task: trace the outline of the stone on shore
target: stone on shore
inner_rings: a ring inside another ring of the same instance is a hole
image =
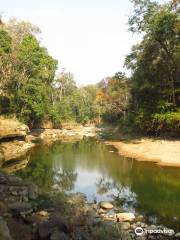
[[[101,203],[100,201],[100,206],[102,209],[106,209],[109,210],[114,208],[113,204],[109,203],[111,202],[102,201]]]
[[[122,222],[130,221],[130,222],[134,220],[135,219],[135,215],[132,213],[117,213],[116,215],[117,221]]]
[[[43,217],[48,217],[49,215],[50,214],[46,211],[43,210],[39,212],[39,215]]]

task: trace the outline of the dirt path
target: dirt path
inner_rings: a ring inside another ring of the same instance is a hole
[[[134,158],[139,161],[147,161],[154,162],[159,165],[168,166],[175,166],[180,167],[180,141],[176,140],[177,141],[169,140],[156,140],[145,138],[128,142],[122,141],[116,141],[114,142],[110,141],[106,142],[107,144],[112,145],[116,148],[117,148],[120,155],[124,155],[125,156]]]

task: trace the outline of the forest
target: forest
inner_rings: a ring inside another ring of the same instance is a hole
[[[0,115],[11,117],[16,117],[21,121],[27,124],[32,128],[39,126],[44,122],[51,122],[54,128],[60,128],[63,122],[75,122],[83,124],[92,123],[98,124],[103,123],[113,123],[118,124],[120,128],[126,131],[133,131],[140,132],[144,134],[155,135],[167,134],[170,136],[177,136],[180,132],[180,13],[179,0],[171,0],[165,4],[161,4],[148,0],[132,0],[134,7],[133,12],[129,19],[129,30],[134,34],[141,34],[142,38],[140,43],[132,47],[131,51],[126,57],[124,61],[125,73],[117,70],[114,76],[109,76],[105,77],[95,85],[90,85],[77,88],[73,74],[64,69],[58,74],[58,61],[49,55],[48,51],[45,47],[41,45],[40,36],[40,29],[32,24],[27,22],[17,20],[13,18],[6,22],[0,20]]]

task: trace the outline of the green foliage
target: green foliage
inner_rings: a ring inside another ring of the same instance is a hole
[[[49,113],[52,108],[52,91],[53,93],[52,85],[57,67],[57,61],[50,56],[45,48],[41,47],[39,42],[33,34],[32,36],[32,26],[27,24],[14,22],[14,28],[5,25],[5,29],[7,28],[8,33],[2,29],[0,32],[0,39],[2,38],[0,49],[0,53],[5,52],[6,54],[1,54],[1,69],[0,73],[1,81],[0,83],[3,90],[1,94],[1,112],[7,112],[11,114],[14,114],[23,121],[33,127],[33,125],[49,119],[51,117]],[[13,48],[11,48],[11,37],[12,35]],[[6,106],[7,110],[3,110]]]
[[[157,113],[152,116],[152,130],[157,134],[161,132],[166,133],[168,133],[172,135],[179,135],[180,133],[180,112],[169,112],[165,113]]]
[[[57,79],[55,79],[53,83],[54,91],[54,110],[59,116],[60,120],[61,118],[61,122],[72,121],[76,121],[76,122],[84,124],[88,122],[93,121],[97,117],[96,98],[96,92],[97,88],[94,86],[89,86],[78,88],[77,88],[75,84],[73,75],[69,73],[68,73],[63,70],[60,74]]]
[[[17,112],[17,116],[19,116],[19,118],[23,120],[31,126],[36,123],[41,122],[42,120],[47,118],[47,115],[49,111],[49,97],[50,88],[46,87],[45,87],[44,83],[36,79],[29,79],[25,86],[24,84],[21,89],[17,91],[15,95],[14,94],[15,99],[12,99],[12,106],[13,111]],[[19,103],[14,105],[13,103]]]
[[[97,95],[97,101],[99,105],[101,115],[102,115],[103,119],[109,122],[114,122],[119,121],[119,119],[123,117],[127,110],[129,102],[130,96],[130,88],[129,81],[125,74],[121,72],[117,72],[113,77],[109,77],[105,79],[99,83],[99,89]]]
[[[57,66],[57,61],[52,58],[52,57],[48,55],[47,50],[39,45],[39,43],[35,37],[32,35],[28,34],[26,35],[25,35],[19,47],[18,56],[19,59],[22,64],[18,67],[21,68],[25,68],[26,70],[26,74],[31,78],[38,78],[42,80],[47,83],[47,84],[52,82],[54,78],[55,73]]]
[[[6,57],[3,53],[1,57],[2,62],[0,74],[1,80],[1,88],[4,94],[0,93],[0,107],[1,113],[6,113],[15,115],[31,127],[39,125],[44,121],[51,121],[54,126],[60,126],[61,122],[73,121],[84,124],[94,122],[101,122],[101,118],[111,121],[117,121],[123,114],[124,109],[126,109],[129,99],[129,90],[127,78],[122,72],[117,73],[105,83],[101,83],[96,86],[89,86],[77,88],[72,74],[64,70],[55,78],[55,74],[57,67],[57,61],[50,56],[45,48],[41,46],[37,38],[38,28],[29,23],[22,22],[12,19],[8,23],[4,24],[0,34],[1,43],[0,47],[0,51],[6,53]]]
[[[5,30],[0,30],[0,56],[4,53],[9,53],[11,50],[11,38]]]
[[[144,32],[144,37],[140,44],[133,47],[131,53],[126,58],[125,63],[126,67],[132,70],[131,85],[131,100],[130,111],[134,113],[133,122],[137,129],[150,133],[160,134],[165,131],[176,132],[178,135],[179,127],[179,123],[175,124],[176,120],[176,112],[179,112],[180,104],[180,86],[179,71],[180,59],[179,55],[180,43],[180,21],[177,7],[171,3],[159,5],[149,0],[134,0],[134,13],[129,20],[130,30],[137,32]]]

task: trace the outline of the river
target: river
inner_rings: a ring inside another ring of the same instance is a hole
[[[86,194],[89,201],[112,200],[116,199],[125,211],[137,212],[145,215],[148,221],[155,224],[162,223],[168,226],[172,226],[179,229],[180,219],[180,169],[158,166],[152,163],[145,163],[122,157],[119,156],[114,148],[92,138],[86,138],[79,141],[67,143],[57,143],[50,147],[46,146],[38,146],[30,152],[28,165],[24,169],[17,172],[22,177],[34,182],[46,191],[52,188],[57,191],[78,192],[82,192]]]

